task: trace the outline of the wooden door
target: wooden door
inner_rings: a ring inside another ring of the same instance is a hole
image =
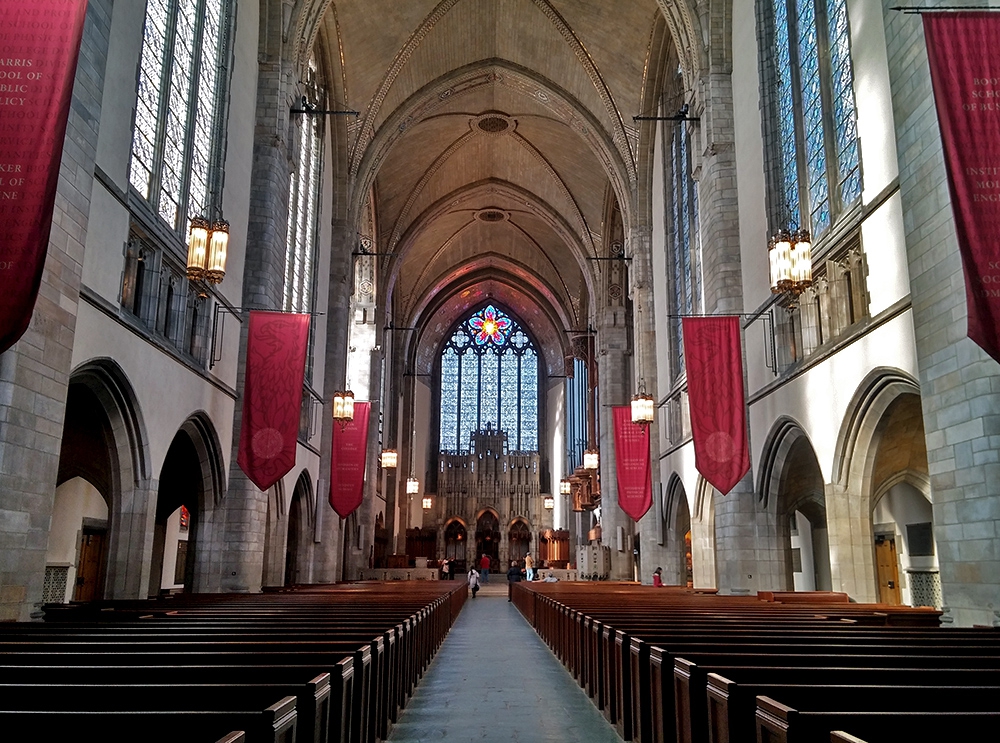
[[[92,601],[100,598],[101,578],[101,568],[103,557],[106,532],[102,530],[84,529],[81,536],[74,601]]]
[[[899,586],[898,565],[894,537],[878,535],[875,541],[876,566],[879,595],[879,601],[886,604],[901,605],[901,592]]]

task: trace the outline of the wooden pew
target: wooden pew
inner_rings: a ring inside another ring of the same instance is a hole
[[[84,711],[66,711],[58,709],[39,709],[28,711],[0,709],[0,725],[3,729],[31,731],[31,739],[44,741],[79,738],[81,731],[94,731],[103,740],[141,740],[145,743],[175,743],[179,740],[215,740],[227,730],[237,728],[245,733],[248,743],[295,743],[296,721],[295,697],[286,697],[261,711],[225,710],[173,710],[115,709],[113,694],[104,709]]]
[[[277,670],[303,674],[286,682],[300,684],[310,671],[331,671],[332,704],[327,705],[329,740],[363,743],[387,737],[389,725],[436,651],[465,600],[466,591],[458,586],[412,590],[395,584],[390,591],[370,585],[316,589],[289,596],[199,596],[188,601],[121,602],[52,611],[59,625],[10,625],[0,628],[0,678],[17,677],[12,683],[25,684],[33,677],[46,684],[57,669],[93,685],[95,672],[110,674],[108,684],[157,675],[157,683],[206,684],[205,672],[211,672],[216,683],[248,685],[248,675]],[[71,710],[49,710],[52,720],[66,719]],[[311,718],[314,730],[325,727]],[[105,650],[95,656],[95,645]]]
[[[872,741],[891,740],[906,740],[923,741],[956,739],[957,731],[968,731],[972,735],[977,731],[995,729],[1000,720],[1000,711],[804,711],[791,708],[767,697],[759,697],[756,712],[758,743],[805,743],[831,740],[833,731],[840,731]]]
[[[788,679],[781,683],[737,683],[716,674],[709,674],[709,700],[707,740],[713,743],[752,743],[756,741],[756,717],[757,697],[764,696],[777,700],[789,707],[804,706],[810,710],[829,709],[860,711],[981,711],[995,707],[1000,695],[1000,686],[956,686],[871,683],[864,673],[859,673],[854,679],[865,683],[842,685],[823,684],[817,677],[802,677],[803,684],[787,683]]]

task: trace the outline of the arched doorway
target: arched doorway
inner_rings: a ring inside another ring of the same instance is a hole
[[[511,524],[508,535],[509,549],[509,561],[521,561],[531,550],[531,534],[529,526],[525,521],[518,519]],[[540,558],[537,554],[535,557]]]
[[[806,591],[818,590],[829,591],[832,587],[824,484],[820,467],[809,441],[799,429],[788,434],[794,439],[786,450],[780,472],[776,508],[780,544],[785,554],[787,590]]]
[[[918,394],[903,394],[896,398],[886,409],[877,427],[880,434],[872,468],[872,530],[877,600],[883,603],[941,607],[942,599],[934,533],[925,441],[920,400]]]
[[[662,509],[664,520],[664,545],[667,549],[662,579],[668,584],[686,586],[693,583],[690,545],[691,541],[691,517],[687,498],[683,485],[678,477],[673,477],[668,486]]]
[[[285,550],[284,586],[311,582],[310,567],[313,541],[310,537],[313,521],[312,491],[311,480],[307,471],[303,471],[298,478],[289,507],[287,521],[288,529]]]
[[[84,384],[70,383],[53,513],[50,526],[46,562],[47,584],[63,587],[46,594],[45,599],[52,601],[90,601],[104,598],[107,567],[110,505],[115,481],[116,453],[112,446],[114,440],[110,420],[102,402],[91,388]]]
[[[444,533],[445,556],[452,564],[451,575],[466,573],[468,569],[467,560],[467,531],[465,525],[455,518],[446,525]]]
[[[496,572],[500,567],[499,551],[501,538],[499,527],[499,519],[494,511],[487,509],[480,514],[477,523],[475,536],[476,540],[476,558],[477,563],[483,554],[489,556],[491,563],[491,572]]]
[[[174,437],[168,450],[160,473],[155,516],[149,594],[155,596],[162,592],[183,592],[192,590],[194,571],[194,554],[196,542],[196,529],[203,500],[203,484],[200,457],[191,436],[182,429]]]

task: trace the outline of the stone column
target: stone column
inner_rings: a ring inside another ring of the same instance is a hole
[[[254,139],[249,218],[242,297],[243,310],[240,334],[240,358],[235,389],[242,392],[245,380],[249,309],[281,309],[282,304],[288,212],[288,200],[291,166],[288,140],[289,113],[297,93],[297,75],[293,64],[284,58],[280,39],[262,38],[257,81],[257,117]],[[243,404],[241,399],[235,407],[228,490],[223,501],[205,514],[199,525],[199,543],[207,553],[195,581],[197,591],[254,592],[261,590],[268,500],[268,496],[252,483],[237,463]]]
[[[332,451],[333,420],[329,402],[334,391],[344,388],[346,381],[346,369],[353,274],[352,252],[357,244],[356,232],[344,220],[335,220],[332,226],[329,284],[325,346],[326,361],[323,392],[326,403],[323,413],[320,466],[316,497],[317,505],[314,562],[314,581],[320,583],[334,582],[342,578],[342,540],[344,536],[344,522],[329,504]]]
[[[53,507],[80,292],[82,267],[88,224],[112,12],[112,0],[92,0],[88,6],[61,163],[49,244],[40,288],[29,329],[15,345],[0,356],[0,621],[29,620],[42,597],[49,529]]]
[[[923,417],[932,494],[934,534],[939,562],[944,602],[957,625],[992,624],[996,619],[994,609],[1000,601],[1000,453],[997,449],[997,437],[1000,432],[1000,387],[997,383],[998,365],[967,337],[967,314],[963,276],[921,24],[916,17],[889,10],[893,3],[883,0],[888,62],[897,146],[900,197],[902,202]]]
[[[602,544],[611,547],[611,580],[633,580],[632,536],[634,532],[634,522],[619,507],[614,450],[614,430],[612,406],[628,404],[631,394],[631,371],[627,356],[630,352],[628,341],[627,314],[624,308],[607,308],[601,312],[598,318],[597,333],[600,430],[599,434]],[[618,550],[618,529],[623,532],[622,551]]]

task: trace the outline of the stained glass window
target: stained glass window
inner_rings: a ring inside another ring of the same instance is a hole
[[[295,166],[290,175],[283,300],[283,309],[290,312],[309,313],[314,309],[314,266],[316,258],[323,148],[323,116],[301,116],[294,122],[297,130]],[[306,89],[308,102],[319,107],[323,107],[318,93],[316,61],[312,58],[309,63]],[[315,324],[311,322],[306,374],[308,380],[312,378],[313,345]]]
[[[806,227],[816,238],[829,228],[838,215],[858,200],[861,192],[861,177],[846,0],[761,0],[764,55],[762,61],[767,117],[765,132],[775,154],[769,173],[769,193],[776,195],[770,208],[773,228]]]
[[[231,0],[148,0],[139,73],[139,83],[129,176],[131,185],[172,229],[182,234],[186,233],[190,217],[197,215],[215,216],[208,213],[213,180],[222,158],[221,119],[227,81],[230,5]]]
[[[684,126],[678,125],[664,128],[664,142],[667,153],[665,160],[668,205],[667,210],[668,219],[667,234],[669,303],[672,367],[675,377],[684,371],[684,362],[680,315],[696,313],[700,302],[700,275],[697,185],[692,175],[690,131]]]
[[[444,452],[469,452],[472,434],[488,425],[507,432],[510,451],[538,451],[539,372],[537,351],[530,338],[511,317],[498,307],[491,304],[473,313],[456,328],[441,354],[441,379],[440,449]]]

